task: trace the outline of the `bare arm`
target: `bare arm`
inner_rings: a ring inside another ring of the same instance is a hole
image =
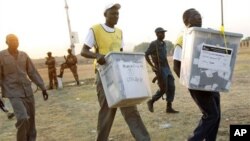
[[[149,65],[153,68],[154,66],[150,59],[148,54],[145,54],[145,58]]]
[[[95,53],[90,51],[91,48],[85,44],[84,44],[81,52],[81,56],[88,58],[97,59],[97,62],[101,65],[105,64],[106,62],[104,56],[106,56],[98,53]]]
[[[96,59],[99,54],[100,53],[95,53],[90,51],[91,48],[85,44],[84,44],[81,52],[81,56],[88,58]]]

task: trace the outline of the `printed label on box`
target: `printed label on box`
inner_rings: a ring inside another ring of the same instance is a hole
[[[126,93],[127,97],[138,97],[145,96],[145,95],[147,92],[148,91],[144,88],[146,87],[144,83],[145,81],[142,73],[144,72],[143,64],[141,63],[131,62],[133,61],[126,62],[120,61],[122,62],[118,63],[119,68],[123,82],[125,85],[124,86],[126,90]],[[136,93],[138,94],[136,95],[134,94],[137,89],[141,91]]]
[[[203,44],[200,55],[199,60],[198,67],[201,68],[209,69],[217,71],[222,71],[226,72],[230,71],[230,64],[232,56],[232,49],[228,48],[219,47],[211,45],[205,44]]]

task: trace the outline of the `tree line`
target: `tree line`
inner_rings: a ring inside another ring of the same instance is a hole
[[[149,42],[143,42],[135,46],[133,51],[136,52],[145,52],[148,48],[150,44]],[[174,51],[174,45],[171,41],[165,40],[163,41],[166,43],[167,53],[168,56],[172,56]]]

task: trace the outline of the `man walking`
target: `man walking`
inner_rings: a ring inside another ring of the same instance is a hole
[[[165,94],[166,94],[166,99],[167,103],[166,112],[169,113],[178,113],[178,111],[174,110],[172,107],[172,103],[174,99],[175,91],[175,87],[174,78],[170,69],[167,58],[167,51],[165,42],[163,40],[165,37],[165,32],[167,31],[160,27],[159,27],[155,29],[155,33],[157,37],[156,41],[152,41],[149,47],[145,53],[145,57],[148,63],[152,68],[156,75],[158,82],[159,89],[147,103],[150,112],[154,112],[153,104]],[[153,63],[151,62],[150,57],[151,56]]]
[[[24,52],[18,50],[19,42],[17,36],[13,34],[6,35],[6,44],[8,45],[8,49],[2,50],[0,53],[0,84],[2,89],[2,93],[3,97],[8,97],[13,108],[17,121],[16,123],[17,133],[16,135],[17,141],[35,141],[36,139],[35,113],[35,101],[32,90],[31,85],[32,80],[42,91],[43,96],[44,100],[48,100],[48,95],[44,84],[42,79],[28,55]]]
[[[105,7],[104,15],[106,19],[105,24],[99,24],[95,25],[90,29],[85,41],[85,43],[82,49],[81,55],[87,58],[91,58],[96,59],[99,65],[104,65],[106,62],[104,56],[111,51],[123,51],[123,44],[122,31],[114,26],[118,23],[120,4],[116,3],[112,3]],[[102,83],[98,71],[97,71],[96,78],[97,94],[100,106],[98,118],[97,133],[97,141],[108,141],[109,134],[116,114],[117,108],[109,108],[107,102],[104,91]],[[125,120],[128,125],[131,132],[136,141],[150,141],[150,137],[146,128],[141,118],[136,106],[132,106],[128,107],[120,107],[121,112]],[[95,53],[89,50],[94,47],[96,51]]]
[[[220,96],[220,93],[215,91],[200,91],[202,90],[189,89],[190,94],[192,98],[201,111],[202,115],[198,125],[197,126],[194,130],[192,136],[188,137],[188,141],[200,141],[204,140],[209,141],[214,141],[216,140],[219,127],[221,118]],[[197,27],[201,27],[202,25],[202,18],[200,13],[196,9],[192,8],[185,10],[182,17],[183,19],[183,23],[185,24],[186,28]],[[180,77],[181,61],[183,42],[183,35],[179,36],[181,37],[178,37],[177,43],[175,47],[173,58],[174,62],[174,70],[178,77]]]

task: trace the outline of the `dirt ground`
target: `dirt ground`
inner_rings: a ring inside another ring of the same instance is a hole
[[[52,90],[48,91],[49,95],[49,100],[44,102],[42,98],[41,91],[35,92],[36,106],[36,115],[37,141],[94,141],[96,136],[97,114],[98,114],[99,106],[97,99],[94,82],[94,77],[95,77],[92,65],[80,65],[78,67],[81,84],[80,86],[76,86],[73,76],[69,70],[65,71],[64,80],[64,89]],[[146,101],[139,105],[138,106],[139,111],[153,141],[184,141],[192,132],[197,125],[202,113],[194,103],[186,88],[179,84],[177,76],[176,78],[176,95],[173,105],[175,109],[181,112],[178,114],[165,114],[166,102],[161,100],[155,103],[155,112],[152,114],[147,110]],[[250,87],[250,49],[244,49],[240,49],[235,67],[231,89],[228,93],[221,93],[221,106],[222,116],[218,134],[217,141],[229,141],[229,126],[232,124],[250,124],[250,93],[249,95]],[[134,140],[119,110],[118,110],[110,135],[110,140],[115,141],[132,141]],[[16,132],[15,125],[15,119],[9,120],[3,112],[0,112],[0,141],[14,141]],[[47,69],[38,69],[44,79],[46,84],[48,84]],[[156,84],[151,83],[151,90],[153,94],[157,89]],[[153,73],[148,69],[150,81],[153,77]],[[8,100],[6,100],[7,106],[11,109]],[[168,62],[173,62],[170,58]]]

